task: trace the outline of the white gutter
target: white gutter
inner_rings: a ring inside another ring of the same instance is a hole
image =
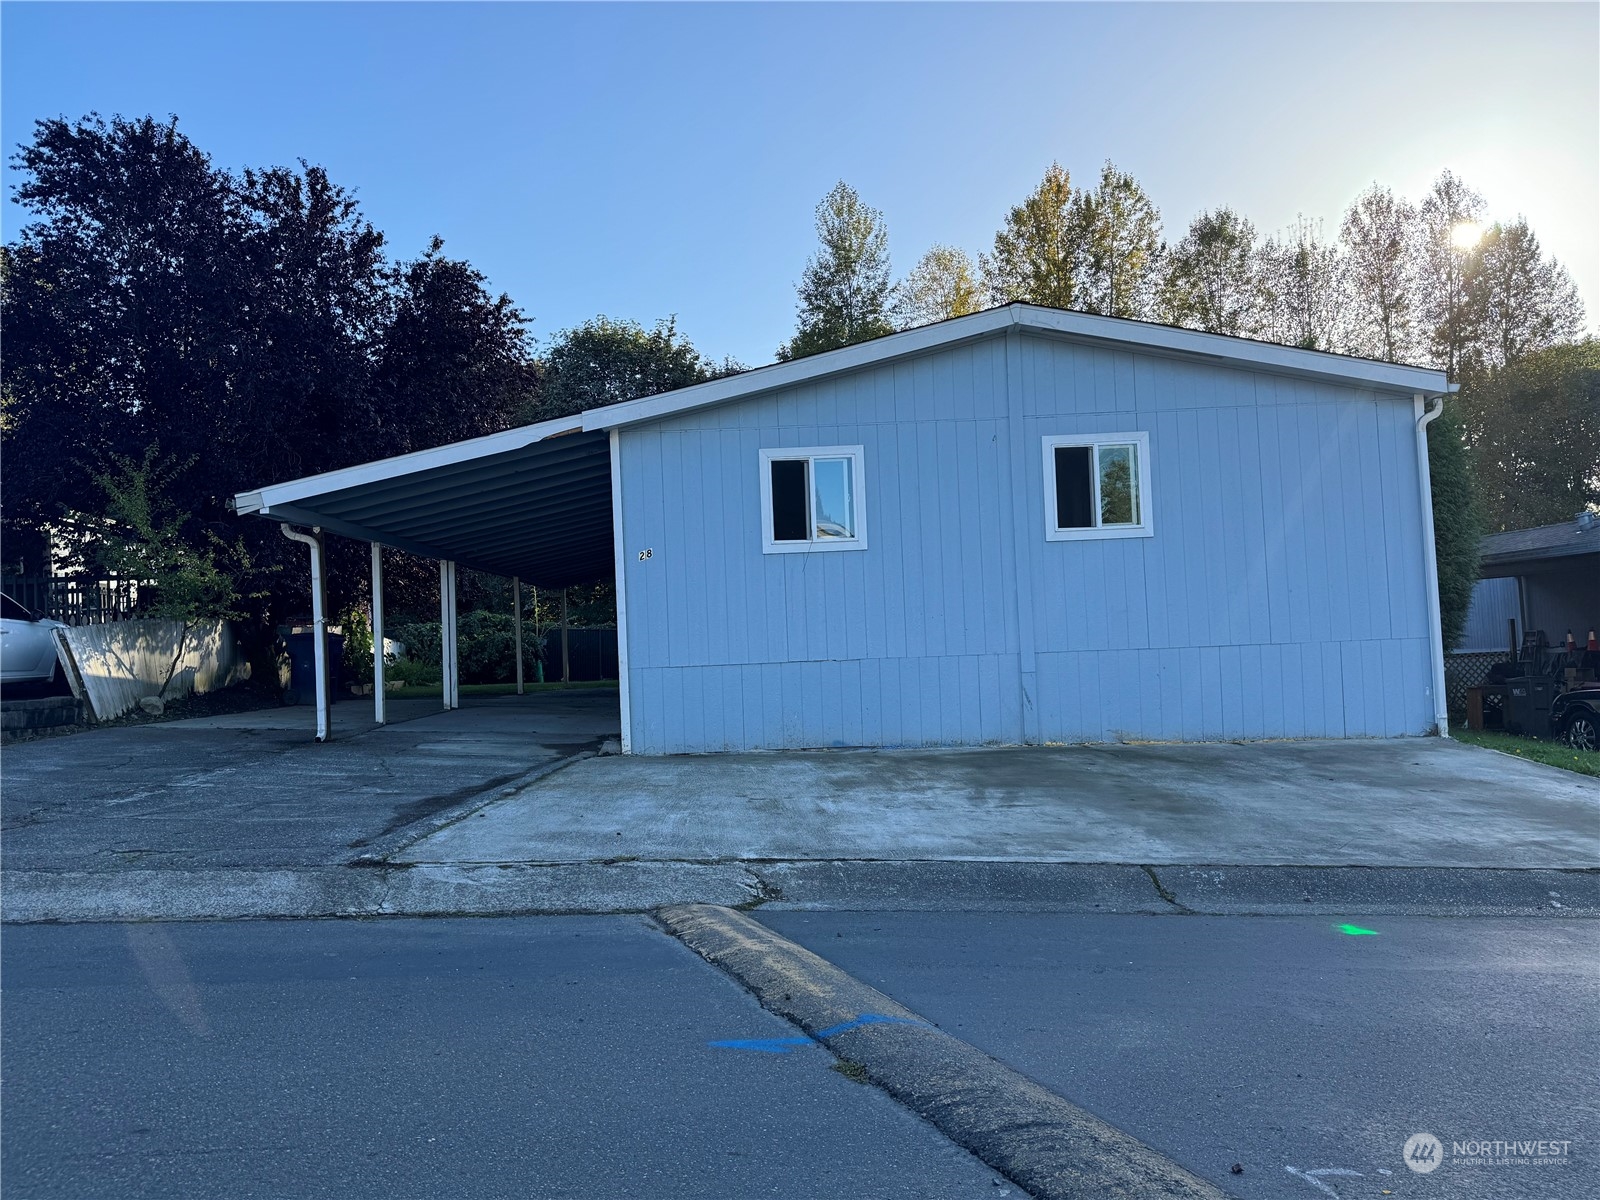
[[[317,718],[316,742],[328,742],[330,733],[328,675],[326,658],[322,558],[323,551],[319,529],[312,534],[305,534],[286,524],[281,524],[279,528],[284,537],[309,545],[313,612],[313,639]]]
[[[1426,427],[1443,412],[1444,395],[1435,395],[1425,409],[1425,396],[1418,392],[1413,399],[1417,434],[1416,447],[1419,477],[1419,487],[1425,546],[1425,572],[1430,638],[1436,732],[1438,736],[1448,738],[1448,704],[1446,689],[1436,545]]]

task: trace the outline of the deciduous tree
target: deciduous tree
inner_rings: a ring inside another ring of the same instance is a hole
[[[1343,348],[1349,301],[1343,262],[1337,248],[1323,239],[1320,223],[1300,216],[1290,229],[1268,240],[1261,250],[1262,336],[1281,344],[1323,351]]]
[[[983,295],[972,260],[963,250],[944,245],[935,245],[927,251],[914,269],[898,287],[895,314],[901,326],[908,328],[970,314],[984,307]]]
[[[1110,316],[1141,318],[1151,315],[1161,258],[1161,225],[1159,211],[1131,174],[1121,171],[1107,160],[1093,192],[1080,192],[1073,205],[1073,222],[1076,228],[1080,307],[1087,311]]]
[[[794,359],[848,345],[892,332],[892,291],[886,229],[881,212],[863,203],[854,189],[840,181],[819,204],[816,211],[816,229],[821,248],[808,263],[797,289],[799,300],[798,332],[777,352],[780,360]]]
[[[1077,281],[1075,273],[1077,234],[1073,216],[1073,191],[1068,172],[1053,162],[1037,188],[1008,212],[1002,229],[995,235],[992,254],[980,255],[981,274],[992,303],[998,305],[1019,301],[1069,310],[1077,305]]]
[[[1223,334],[1253,336],[1260,330],[1261,287],[1255,226],[1229,208],[1222,207],[1195,217],[1183,239],[1169,252],[1159,300],[1160,319],[1168,323]]]
[[[1374,184],[1347,209],[1341,228],[1341,238],[1346,250],[1352,308],[1352,348],[1358,353],[1395,362],[1411,357],[1416,309],[1415,266],[1417,237],[1416,210],[1403,198],[1395,196],[1390,189]]]

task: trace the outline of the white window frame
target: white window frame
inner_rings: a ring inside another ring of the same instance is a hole
[[[763,553],[801,553],[860,550],[867,549],[866,509],[864,481],[864,446],[847,446],[775,448],[760,450],[759,461]],[[814,535],[803,541],[779,541],[774,538],[771,484],[771,465],[774,461],[834,459],[850,459],[854,506],[855,536],[849,539],[840,538],[818,539],[814,537],[815,521],[815,496],[814,467],[807,466],[807,528]]]
[[[1096,540],[1153,536],[1153,492],[1150,469],[1149,435],[1146,431],[1044,436],[1043,441],[1043,473],[1046,540],[1051,541]],[[1141,521],[1136,525],[1121,525],[1063,529],[1057,525],[1055,450],[1061,447],[1089,447],[1093,449],[1094,517],[1098,523],[1101,507],[1098,449],[1103,445],[1135,445],[1139,490],[1138,498]]]

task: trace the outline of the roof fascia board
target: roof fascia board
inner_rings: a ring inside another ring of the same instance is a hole
[[[582,426],[577,416],[513,428],[509,430],[289,481],[235,495],[235,510],[241,514],[261,512],[274,506],[496,454],[516,450],[561,434],[581,431]]]
[[[1403,394],[1437,396],[1454,391],[1443,371],[1369,360],[1150,323],[1020,305],[1019,324],[1027,330],[1061,334],[1101,342],[1120,343],[1133,350],[1165,350],[1188,357],[1196,356],[1238,367],[1264,369],[1349,382]]]
[[[1101,344],[1118,344],[1133,350],[1196,357],[1237,368],[1252,368],[1363,386],[1408,397],[1420,393],[1432,397],[1456,391],[1442,371],[1380,362],[1138,321],[1018,304],[1013,304],[793,361],[760,368],[739,375],[586,411],[582,414],[585,431],[623,427],[737,400],[979,338],[1014,325],[1026,331],[1063,335]]]
[[[801,359],[769,365],[729,377],[583,412],[585,431],[618,428],[802,384],[818,378],[868,367],[882,362],[969,341],[1000,331],[1015,322],[1011,308],[999,308],[910,330]]]

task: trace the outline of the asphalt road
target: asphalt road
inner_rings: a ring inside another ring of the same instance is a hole
[[[1342,933],[1342,918],[757,911],[758,919],[927,1018],[1241,1197],[1591,1197],[1600,1191],[1600,929],[1591,920],[1367,917],[1354,924],[1375,934]],[[1452,1158],[1454,1143],[1480,1139],[1569,1141],[1570,1161],[1547,1165],[1472,1166]],[[1408,1137],[1425,1131],[1440,1139],[1445,1162],[1427,1175],[1408,1170],[1401,1153]]]
[[[880,1092],[829,1069],[833,1058],[814,1045],[779,1053],[711,1046],[711,1041],[782,1038],[795,1033],[719,972],[639,917],[557,917],[528,919],[258,922],[7,927],[3,940],[5,1125],[0,1164],[7,1199],[121,1197],[624,1197],[941,1198],[1017,1196],[996,1175]]]

